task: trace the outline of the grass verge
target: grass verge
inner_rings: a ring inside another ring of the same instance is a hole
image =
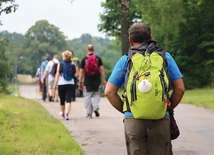
[[[83,155],[84,153],[81,149],[79,145],[74,141],[70,135],[69,131],[64,127],[60,121],[53,117],[49,115],[47,111],[40,105],[36,102],[19,97],[5,96],[7,95],[0,94],[0,154],[9,155],[13,154],[32,155],[65,155],[69,154],[78,155]]]
[[[184,96],[182,100],[182,103],[187,103],[192,104],[197,106],[201,106],[207,108],[214,109],[214,89],[195,89],[193,90],[188,90],[186,91]]]

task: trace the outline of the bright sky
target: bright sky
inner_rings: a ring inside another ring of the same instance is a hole
[[[30,27],[34,25],[36,21],[41,20],[48,20],[52,24],[58,27],[64,34],[66,36],[70,39],[76,38],[80,37],[83,33],[88,33],[94,36],[105,37],[105,34],[98,31],[97,25],[100,23],[99,14],[103,12],[103,8],[101,6],[101,2],[105,0],[74,0],[71,4],[71,0],[14,0],[19,5],[18,9],[15,13],[7,14],[3,14],[0,19],[3,24],[0,28],[0,31],[6,30],[10,32],[15,32],[25,34]]]

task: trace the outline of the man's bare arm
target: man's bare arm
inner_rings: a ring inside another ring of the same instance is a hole
[[[104,66],[100,66],[100,71],[102,79],[102,84],[105,85],[106,85],[105,74]]]
[[[170,97],[170,99],[172,106],[173,109],[179,104],[184,94],[185,90],[185,88],[184,83],[182,78],[172,81],[173,92],[172,93]]]
[[[117,92],[119,88],[111,83],[109,82],[107,82],[105,90],[105,94],[107,98],[114,108],[116,108],[119,112],[123,113],[123,102],[120,97],[117,93]]]
[[[79,73],[79,81],[82,82],[83,82],[84,73],[84,69],[82,68],[80,68]]]
[[[59,70],[60,72],[60,62],[57,67],[57,71],[55,77],[54,89],[58,88],[57,87],[58,82],[60,74]]]
[[[76,72],[75,73],[75,77],[78,78],[79,74],[79,68],[75,65]]]
[[[42,79],[43,81],[44,79],[43,78],[44,72],[43,68],[42,70],[41,68],[41,82],[43,83]]]

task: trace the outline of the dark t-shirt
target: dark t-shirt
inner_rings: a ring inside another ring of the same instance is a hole
[[[84,80],[84,84],[89,92],[90,90],[91,92],[91,88],[93,91],[97,91],[97,90],[101,82],[101,75],[99,74],[91,76],[86,74],[85,75]],[[81,69],[85,69],[85,65],[87,57],[86,56],[82,59],[80,67]],[[98,56],[96,54],[96,57],[98,61],[98,66],[100,66],[98,67],[103,66],[103,64],[102,59]],[[92,55],[91,53],[90,55]]]

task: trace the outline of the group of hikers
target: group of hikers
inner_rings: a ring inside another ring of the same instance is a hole
[[[36,74],[38,81],[40,90],[41,98],[45,102],[47,97],[50,102],[60,102],[61,112],[60,110],[60,115],[64,120],[69,120],[69,114],[71,107],[71,102],[75,102],[77,94],[81,94],[83,92],[86,111],[86,118],[92,118],[93,111],[96,117],[100,117],[99,108],[99,103],[101,95],[101,78],[103,86],[106,84],[104,67],[103,64],[102,59],[98,56],[94,54],[94,49],[93,45],[89,44],[86,48],[87,55],[83,58],[80,63],[78,58],[74,56],[74,52],[66,51],[62,52],[62,61],[59,61],[58,55],[54,55],[51,61],[50,56],[46,56],[44,61],[43,61],[38,69]]]
[[[93,111],[98,118],[99,114],[100,85],[105,85],[105,95],[114,108],[124,115],[124,126],[126,145],[128,155],[173,155],[171,140],[176,139],[179,135],[179,130],[175,121],[173,109],[178,105],[182,98],[185,90],[184,84],[182,78],[183,77],[175,61],[169,52],[165,52],[163,47],[157,42],[153,40],[150,27],[144,23],[134,23],[129,29],[129,39],[130,47],[127,51],[127,54],[122,56],[116,63],[107,83],[105,80],[105,74],[103,64],[101,58],[94,54],[94,49],[93,45],[87,45],[87,55],[82,60],[79,66],[71,59],[74,57],[73,53],[66,51],[62,53],[63,60],[60,64],[58,61],[58,57],[54,56],[53,61],[49,61],[45,69],[43,62],[41,66],[42,71],[47,76],[48,75],[49,96],[50,96],[49,100],[53,100],[52,95],[54,90],[58,87],[58,92],[60,100],[61,110],[61,116],[67,120],[70,109],[70,104],[72,100],[73,92],[76,88],[77,77],[79,81],[79,89],[83,90],[83,93],[87,117],[91,119]],[[54,78],[50,74],[51,66],[56,63],[58,63],[54,82],[50,81]],[[124,91],[121,97],[118,92],[121,87]],[[45,77],[43,77],[41,81],[45,84]],[[43,94],[43,100],[47,97]],[[68,70],[74,71],[71,74]],[[91,97],[94,98],[92,103]],[[46,58],[45,62],[49,60]]]

